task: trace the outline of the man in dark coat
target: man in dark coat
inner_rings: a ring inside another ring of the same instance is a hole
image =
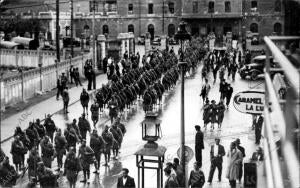
[[[57,90],[56,99],[59,100],[59,96],[62,95],[63,89],[62,82],[61,84],[61,80],[59,77],[57,80]]]
[[[196,131],[195,142],[195,153],[196,161],[200,163],[202,166],[202,150],[204,149],[203,134],[199,125],[196,125],[195,127]]]
[[[123,168],[122,171],[122,177],[119,177],[118,179],[117,188],[135,188],[135,183],[134,178],[133,178],[129,176],[128,177],[129,170],[127,168]]]
[[[237,138],[235,142],[237,146],[238,151],[239,150],[240,150],[243,156],[244,159],[245,155],[245,151],[244,147],[240,146],[240,140],[238,137],[238,140]],[[238,178],[240,183],[241,181],[241,180],[243,173],[243,163],[242,161],[239,165],[238,163],[239,167],[239,177]]]
[[[87,132],[91,132],[90,124],[86,118],[85,120],[85,114],[82,114],[82,117],[79,118],[78,126],[79,128],[80,134],[82,138],[82,139],[86,140],[86,136]]]
[[[82,84],[80,80],[80,78],[79,69],[77,68],[75,68],[74,76],[75,84],[77,87],[79,83],[80,86],[82,86]]]
[[[107,65],[108,61],[107,57],[104,57],[103,62],[103,72],[106,73],[107,71]]]
[[[228,83],[226,87],[225,94],[226,102],[227,110],[232,96],[233,90],[233,89],[229,83]]]
[[[82,104],[83,110],[83,114],[87,113],[88,115],[88,107],[89,99],[89,95],[86,91],[84,87],[80,96],[81,106]]]
[[[219,89],[220,95],[220,100],[224,100],[225,96],[225,94],[227,87],[226,89],[227,84],[225,80],[226,79],[222,79],[220,83]]]
[[[45,127],[47,136],[49,136],[51,140],[51,142],[53,142],[54,132],[56,131],[56,127],[54,122],[51,118],[51,116],[52,115],[48,114],[46,120],[45,118],[44,127]]]
[[[264,120],[263,116],[261,115],[257,115],[255,121],[254,119],[255,133],[255,142],[256,144],[260,144],[261,135],[262,127]]]
[[[57,171],[61,171],[60,170],[63,166],[63,156],[66,154],[67,142],[66,138],[62,135],[61,129],[59,129],[56,134],[54,141],[55,145],[55,149],[56,153],[58,167]]]
[[[65,87],[64,91],[63,92],[63,96],[62,94],[63,99],[64,113],[69,113],[68,110],[69,100],[70,100],[69,96],[68,87]]]
[[[215,169],[218,168],[218,180],[221,181],[222,170],[223,156],[225,155],[225,151],[224,146],[220,145],[220,139],[218,138],[215,139],[215,144],[211,146],[210,157],[211,161],[211,165],[209,175],[208,182],[211,184],[213,177]]]
[[[207,98],[203,107],[203,117],[205,131],[207,129],[207,125],[210,121],[210,102]]]
[[[73,65],[71,65],[69,71],[70,79],[70,83],[73,84],[73,79],[74,81],[75,83],[75,73],[74,75],[75,71],[75,67],[74,69]]]

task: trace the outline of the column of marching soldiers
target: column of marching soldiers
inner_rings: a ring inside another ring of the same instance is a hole
[[[126,72],[122,75],[115,76],[111,76],[111,80],[96,91],[94,99],[90,107],[91,115],[91,119],[94,125],[93,131],[86,117],[88,114],[88,106],[90,99],[89,95],[83,88],[80,99],[83,109],[83,113],[79,120],[73,119],[73,123],[67,123],[65,131],[56,127],[55,123],[51,118],[51,114],[47,116],[42,124],[39,118],[34,122],[30,122],[28,128],[23,131],[20,127],[16,127],[10,153],[15,167],[10,165],[8,157],[3,153],[1,153],[0,181],[1,185],[8,186],[15,184],[17,179],[24,176],[27,171],[30,184],[35,185],[38,181],[41,187],[57,187],[60,173],[54,173],[51,168],[54,160],[56,157],[58,167],[56,171],[63,172],[63,175],[67,177],[70,187],[75,187],[77,180],[78,172],[83,171],[84,179],[80,182],[85,183],[89,183],[90,173],[90,166],[94,164],[95,168],[94,173],[99,174],[101,156],[104,155],[105,161],[104,166],[108,167],[111,156],[111,151],[113,151],[113,158],[117,159],[118,155],[126,129],[125,125],[120,122],[120,118],[124,115],[126,111],[136,104],[136,101],[142,98],[143,109],[145,112],[150,111],[157,110],[162,103],[163,94],[170,90],[175,86],[179,76],[178,60],[172,47],[171,51],[153,51],[148,55],[149,61],[143,63],[143,66]],[[188,63],[187,70],[195,70],[198,62],[206,53],[204,49],[199,47],[201,40],[196,39],[190,43],[185,53],[190,52],[187,59]],[[103,114],[108,107],[111,126],[104,125],[103,132],[99,135],[96,126],[99,119],[99,115]],[[86,139],[88,131],[90,134],[90,144],[88,147]]]

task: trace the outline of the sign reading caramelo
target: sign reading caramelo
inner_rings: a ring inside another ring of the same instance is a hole
[[[237,110],[240,112],[250,114],[262,114],[264,110],[265,100],[265,93],[261,91],[243,91],[245,92],[240,92],[235,95],[233,100],[233,104],[236,110]]]

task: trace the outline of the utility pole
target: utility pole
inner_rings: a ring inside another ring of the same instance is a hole
[[[142,20],[141,15],[141,0],[139,0],[139,36],[141,36],[141,18]]]
[[[164,29],[165,25],[164,21],[165,17],[165,2],[166,1],[162,0],[163,1],[163,5],[162,12],[163,10],[162,14],[163,18],[162,19],[162,26],[163,36],[165,34],[164,30],[166,29]]]
[[[56,55],[57,63],[61,62],[60,61],[60,33],[59,18],[60,11],[59,8],[59,0],[56,0]]]
[[[71,35],[70,33],[71,37],[71,42],[70,40],[71,44],[71,55],[72,59],[74,56],[74,52],[73,39],[73,0],[70,0],[70,7],[71,11],[70,9],[71,14],[71,18],[70,23]]]
[[[92,25],[92,29],[93,39],[92,37],[93,41],[92,43],[93,45],[93,54],[92,52],[93,56],[92,60],[93,62],[93,68],[96,69],[96,65],[95,50],[96,41],[95,30],[95,8],[96,2],[97,1],[93,0],[93,16]]]

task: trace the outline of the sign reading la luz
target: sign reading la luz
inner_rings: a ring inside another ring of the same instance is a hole
[[[235,95],[233,100],[233,104],[236,110],[237,110],[240,112],[250,114],[262,114],[264,110],[265,102],[265,93],[261,91],[243,91],[245,92],[240,92]]]

